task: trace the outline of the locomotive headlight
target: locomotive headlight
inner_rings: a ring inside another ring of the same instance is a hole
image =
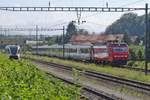
[[[127,55],[124,56],[127,57]]]
[[[115,55],[114,58],[115,56],[115,58],[119,56]]]

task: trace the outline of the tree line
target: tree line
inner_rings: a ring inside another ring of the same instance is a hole
[[[143,40],[144,43],[145,38],[144,40],[145,32],[145,15],[138,16],[136,13],[127,13],[123,15],[120,17],[121,18],[117,20],[113,23],[107,27],[104,33],[107,34],[124,34],[124,41],[129,44],[131,43],[131,36],[138,36],[138,40],[137,42],[136,40],[137,44],[141,41],[139,40]],[[83,29],[77,29],[76,25],[72,22],[70,22],[67,27],[66,32],[66,34],[64,36],[64,43],[68,43],[71,38],[73,35],[82,34],[89,34],[88,31],[87,31]],[[58,43],[58,44],[62,44],[63,42],[63,37],[62,35],[60,36],[56,36],[47,38],[47,39],[49,42],[49,44]]]
[[[57,43],[58,44],[63,44],[63,39],[64,38],[64,42],[64,43],[68,43],[72,37],[73,35],[84,34],[84,35],[89,34],[88,31],[87,31],[84,29],[77,29],[76,25],[72,22],[70,22],[67,27],[66,32],[65,31],[64,37],[63,37],[63,35],[58,35],[46,38],[46,42],[47,40],[49,45]]]

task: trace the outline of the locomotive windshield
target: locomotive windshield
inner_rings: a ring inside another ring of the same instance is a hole
[[[95,50],[95,53],[108,53],[108,50],[106,49],[99,49]]]
[[[113,52],[127,52],[128,50],[128,48],[126,47],[114,47],[113,50]]]
[[[13,46],[11,47],[10,48],[10,52],[15,55],[16,54],[18,50],[17,46]]]

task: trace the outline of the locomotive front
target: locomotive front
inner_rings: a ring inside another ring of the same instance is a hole
[[[113,44],[109,44],[108,46],[109,52],[110,50],[109,59],[113,64],[126,65],[128,60],[129,60],[129,50],[128,45],[124,43],[120,44],[121,43],[117,43]]]
[[[6,45],[6,50],[9,55],[9,58],[19,59],[20,57],[20,46],[16,45],[8,45],[7,47]]]

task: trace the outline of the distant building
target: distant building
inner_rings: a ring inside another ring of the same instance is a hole
[[[139,36],[130,36],[131,43],[137,45],[143,45],[143,40],[140,39]]]
[[[138,38],[138,36],[131,36],[130,39],[132,43],[135,43]]]
[[[70,38],[70,43],[74,44],[85,43],[90,43],[95,44],[99,42],[103,42],[114,41],[123,41],[124,35],[122,34],[109,35],[105,34],[101,34],[97,35],[95,34],[91,34],[89,35],[76,35],[72,36],[71,40]]]
[[[0,42],[0,49],[4,49],[6,45],[18,45],[22,46],[24,44],[24,40],[18,39],[1,39]]]
[[[31,45],[36,45],[37,41],[26,40],[26,43],[24,44]],[[43,41],[38,41],[38,45],[39,44],[43,43]]]

